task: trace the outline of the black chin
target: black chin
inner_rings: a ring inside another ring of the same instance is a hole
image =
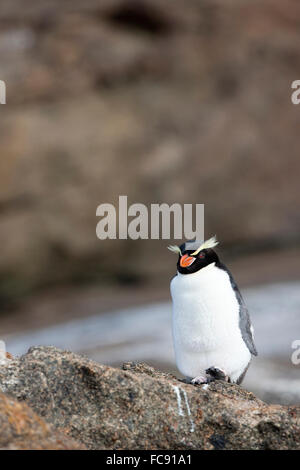
[[[191,274],[196,272],[201,269],[201,265],[199,266],[196,259],[196,261],[193,262],[191,266],[183,268],[183,266],[182,268],[178,262],[177,266],[177,269],[179,273],[184,274]]]
[[[179,273],[185,275],[194,273],[198,271],[212,263],[218,263],[219,259],[217,255],[214,250],[210,249],[205,249],[207,250],[203,250],[205,256],[200,258],[196,257],[195,261],[188,267],[184,267],[184,268],[180,266],[180,257],[177,264],[177,269]],[[184,254],[188,254],[189,256],[193,256],[192,251],[188,251],[183,253]]]

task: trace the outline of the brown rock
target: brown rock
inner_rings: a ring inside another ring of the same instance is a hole
[[[0,449],[5,450],[77,450],[86,448],[83,444],[79,444],[62,432],[57,431],[52,425],[48,424],[31,409],[27,404],[19,402],[11,397],[9,397],[0,392]]]
[[[0,140],[0,245],[4,247],[0,260],[0,300],[8,300],[45,284],[79,280],[101,279],[119,281],[154,278],[159,272],[170,273],[173,261],[165,253],[165,242],[100,242],[95,236],[96,208],[102,202],[117,203],[117,195],[127,194],[130,203],[206,203],[206,234],[216,233],[228,245],[248,249],[254,246],[284,246],[299,242],[299,107],[290,104],[291,82],[297,78],[300,62],[298,47],[300,8],[296,0],[276,0],[271,9],[268,0],[186,2],[182,0],[97,1],[93,0],[67,2],[29,0],[25,13],[17,0],[1,0],[1,79],[7,82],[7,105],[1,107]],[[122,252],[123,267],[118,261]]]
[[[30,349],[27,354],[0,367],[0,388],[6,393],[26,402],[41,416],[48,422],[59,428],[68,429],[68,434],[91,449],[300,449],[300,407],[293,406],[267,405],[239,386],[220,382],[213,383],[208,386],[193,386],[177,380],[174,376],[162,373],[144,364],[125,363],[123,370],[101,365],[80,356],[51,347],[36,347]]]

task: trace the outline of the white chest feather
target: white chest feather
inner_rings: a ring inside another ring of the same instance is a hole
[[[171,281],[171,291],[173,303],[173,335],[176,359],[179,370],[185,375],[192,377],[200,374],[207,368],[214,366],[225,370],[229,375],[233,375],[232,380],[248,363],[251,356],[242,338],[239,326],[239,305],[231,285],[228,274],[223,270],[216,267],[214,263],[193,274],[185,275],[179,274]]]

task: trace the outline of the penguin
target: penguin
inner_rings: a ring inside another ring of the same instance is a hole
[[[240,384],[244,378],[250,364],[252,356],[257,356],[257,352],[254,342],[254,332],[248,311],[238,287],[230,271],[220,260],[214,249],[219,243],[215,236],[203,242],[192,241],[184,243],[180,246],[169,246],[169,250],[178,254],[177,273],[171,281],[170,287],[172,300],[172,329],[176,363],[179,370],[185,377],[187,381],[193,384],[203,384],[218,380]]]

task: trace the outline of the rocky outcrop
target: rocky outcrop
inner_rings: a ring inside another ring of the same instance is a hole
[[[27,0],[25,12],[19,0],[2,0],[0,13],[1,79],[7,82],[7,105],[1,107],[0,138],[0,245],[4,247],[0,259],[0,302],[8,301],[44,284],[104,278],[116,282],[129,282],[171,272],[173,261],[165,250],[165,240],[143,243],[120,240],[101,242],[96,238],[96,207],[103,202],[117,204],[117,195],[127,194],[129,203],[206,203],[206,234],[217,233],[227,245],[240,248],[275,243],[289,246],[299,239],[299,155],[299,108],[291,103],[291,82],[299,77],[299,3],[295,0],[283,1],[254,0],[224,2],[220,0],[190,1],[180,0],[75,0],[71,2]]]
[[[272,405],[267,405],[239,386],[220,382],[216,382],[209,385],[195,386],[183,383],[171,375],[160,372],[144,364],[126,363],[121,370],[102,365],[80,356],[51,347],[33,347],[26,354],[18,359],[13,359],[0,367],[0,389],[7,394],[27,403],[44,419],[91,449],[300,449],[300,407]]]
[[[4,393],[0,393],[0,446],[1,450],[72,450],[85,449],[84,444],[79,444],[62,432],[57,431],[52,425],[48,424],[32,410],[29,406],[3,394]]]

